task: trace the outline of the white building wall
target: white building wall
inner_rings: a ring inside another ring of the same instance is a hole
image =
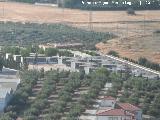
[[[133,119],[129,116],[97,116],[96,120],[131,120]]]
[[[89,74],[90,72],[90,68],[88,67],[84,67],[85,74]]]
[[[21,55],[13,55],[13,57],[14,61],[21,62]]]
[[[12,53],[6,53],[6,59],[10,59],[8,58],[12,56],[11,54]]]
[[[62,64],[62,57],[58,57],[58,64]]]
[[[4,112],[4,110],[8,103],[11,99],[13,94],[13,91],[11,90],[9,91],[4,95],[6,96],[1,96],[0,101],[0,113],[3,112]]]
[[[4,98],[0,98],[0,113],[3,112],[5,105],[5,99]]]

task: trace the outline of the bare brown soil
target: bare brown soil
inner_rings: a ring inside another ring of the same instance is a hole
[[[153,61],[160,63],[160,37],[156,37],[153,35],[153,31],[160,29],[160,11],[156,10],[158,11],[136,11],[136,15],[134,16],[127,15],[125,11],[94,11],[93,14],[92,25],[92,29],[98,31],[107,31],[112,32],[118,35],[119,37],[115,39],[109,41],[104,44],[105,43],[100,43],[95,46],[101,51],[105,53],[106,53],[110,50],[115,50],[120,53],[121,56],[130,57],[128,58],[136,59],[142,56],[147,58]],[[0,2],[0,21],[5,21],[24,22],[47,23],[57,23],[61,22],[65,23],[69,23],[72,25],[84,28],[85,29],[89,27],[89,13],[90,12],[86,11],[67,9],[62,10],[61,8],[53,7],[40,6],[18,3],[4,2]],[[144,21],[149,21],[147,22],[142,22]]]

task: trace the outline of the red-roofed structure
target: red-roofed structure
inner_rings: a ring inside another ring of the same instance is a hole
[[[131,111],[132,112],[140,110],[141,109],[129,103],[118,103],[118,106],[124,110]]]
[[[108,120],[112,118],[119,120],[134,120],[134,114],[131,113],[127,111],[120,109],[109,109],[111,110],[107,110],[101,111],[96,113],[97,116],[97,120]]]
[[[129,116],[133,116],[133,114],[125,111],[121,109],[109,109],[111,110],[106,110],[99,112],[97,112],[97,115],[106,116],[106,115],[109,116],[125,116],[125,115]]]
[[[142,110],[136,106],[133,105],[129,103],[117,103],[117,104],[119,108],[134,114],[135,115],[135,119],[138,120],[142,120]]]

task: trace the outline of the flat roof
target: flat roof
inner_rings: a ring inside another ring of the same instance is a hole
[[[0,90],[3,89],[8,89],[12,88],[14,92],[16,90],[18,83],[14,82],[0,82]]]
[[[17,86],[20,82],[20,80],[17,76],[17,70],[7,68],[3,68],[1,73],[0,74],[0,89],[10,89],[11,88],[15,91],[17,87]]]

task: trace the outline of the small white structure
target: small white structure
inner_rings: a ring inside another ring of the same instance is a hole
[[[97,116],[96,120],[134,120],[133,117],[134,115],[131,113],[127,111],[120,109],[108,109],[110,110],[98,111],[96,114],[96,118]]]
[[[100,104],[101,107],[108,107],[115,108],[116,100],[116,99],[110,96],[105,96],[101,97],[102,100]]]
[[[62,60],[63,60],[62,56],[60,57],[58,57],[58,64],[62,65]]]
[[[21,63],[24,63],[24,59],[25,58],[21,57]]]
[[[73,61],[71,61],[71,70],[73,70],[73,72],[76,68],[74,67],[76,67],[76,63]]]
[[[14,61],[21,62],[21,55],[13,55],[13,57]]]
[[[0,88],[0,113],[3,112],[4,112],[4,110],[11,98],[13,93],[13,90],[10,88]]]
[[[90,67],[89,66],[85,66],[84,68],[85,74],[89,74],[90,72]]]
[[[6,60],[10,58],[12,55],[11,53],[6,53]]]
[[[117,106],[118,104],[119,108],[129,112],[133,114],[134,114],[135,120],[142,120],[142,110],[139,108],[129,103],[118,103]]]

